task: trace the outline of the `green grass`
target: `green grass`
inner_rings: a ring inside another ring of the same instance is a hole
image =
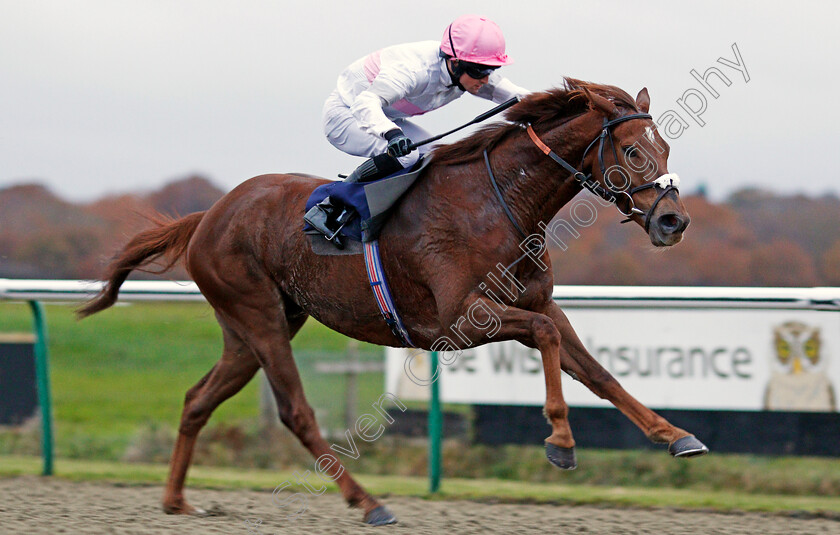
[[[483,501],[574,504],[602,504],[618,506],[695,508],[710,508],[723,511],[758,511],[778,513],[803,512],[837,517],[840,513],[840,500],[834,497],[747,494],[725,491],[649,488],[623,486],[619,487],[515,482],[495,479],[466,479],[448,478],[443,481],[441,492],[433,496],[429,495],[427,479],[419,477],[358,475],[358,481],[375,495],[399,495],[438,499],[470,499]],[[164,465],[140,464],[82,460],[59,460],[56,465],[57,477],[79,481],[102,481],[135,484],[163,484],[168,468]],[[191,468],[189,487],[262,490],[268,495],[273,488],[286,481],[294,481],[292,473],[273,470],[249,470],[201,466]],[[0,477],[6,477],[37,473],[41,464],[39,458],[14,456],[0,457]],[[335,485],[331,485],[329,491],[337,492]]]
[[[210,307],[201,303],[139,303],[110,309],[79,322],[73,317],[73,306],[63,305],[46,305],[57,456],[118,458],[141,429],[163,425],[177,429],[185,392],[209,371],[221,354],[221,332]],[[336,429],[343,425],[344,378],[339,375],[325,376],[314,372],[315,361],[342,359],[348,339],[310,320],[293,341],[296,357],[308,396],[325,428]],[[252,421],[258,416],[258,381],[252,381],[240,393],[224,403],[213,415],[213,423],[230,424]],[[31,314],[26,304],[0,302],[0,332],[31,332]],[[368,373],[359,376],[359,406],[361,413],[382,394],[383,374]],[[360,359],[381,358],[381,348],[362,343]]]
[[[123,460],[127,451],[140,449],[139,459],[167,460],[179,419],[185,392],[215,364],[221,352],[221,333],[208,305],[147,303],[116,307],[76,323],[69,305],[47,305],[57,464],[64,475],[83,474],[97,467],[119,479],[131,480],[134,469],[146,483],[152,475],[162,481],[165,466],[76,463],[71,459]],[[723,499],[731,491],[752,495],[760,504],[766,495],[812,497],[840,499],[840,464],[834,459],[794,458],[715,454],[687,462],[671,460],[664,451],[609,451],[579,448],[579,469],[571,473],[554,470],[547,464],[541,445],[492,447],[446,441],[443,454],[444,491],[483,499],[506,493],[524,499],[605,500],[614,504],[630,498],[636,505],[645,502],[648,490],[653,505],[661,492],[699,505],[705,499],[742,504],[733,497]],[[221,406],[200,438],[196,462],[239,466],[225,469],[196,466],[198,482],[203,474],[245,473],[245,467],[311,468],[311,459],[288,433],[267,440],[258,430],[258,382],[253,380],[242,392]],[[344,377],[336,375],[315,374],[314,362],[343,359],[348,339],[310,320],[292,343],[308,397],[323,428],[343,432]],[[395,486],[422,495],[427,458],[425,441],[382,439],[371,445],[362,445],[362,458],[347,465],[350,471],[370,474],[363,479],[383,483],[376,492],[395,492]],[[0,431],[0,455],[39,453],[37,430]],[[31,312],[26,304],[0,303],[0,332],[31,331]],[[370,373],[359,376],[358,413],[366,412],[384,390],[382,373]],[[361,344],[361,359],[381,359],[381,348]],[[13,474],[10,462],[0,459],[0,473]],[[24,458],[25,473],[37,473],[39,468]],[[483,486],[488,477],[495,481],[484,494]],[[242,485],[254,485],[247,477]]]

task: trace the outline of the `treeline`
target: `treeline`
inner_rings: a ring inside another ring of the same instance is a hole
[[[840,286],[840,200],[835,196],[825,196],[815,199],[802,196],[779,196],[760,190],[741,190],[717,205],[701,195],[686,195],[682,197],[691,217],[691,222],[682,242],[672,248],[654,248],[643,231],[635,224],[620,225],[617,210],[599,207],[598,216],[590,227],[576,229],[581,237],[566,240],[567,250],[555,248],[551,253],[556,283],[561,284],[726,286]],[[562,210],[558,217],[569,217]]]
[[[832,197],[781,196],[758,190],[741,190],[720,203],[713,203],[700,194],[682,196],[693,220],[682,243],[669,249],[653,248],[643,230],[634,224],[619,225],[620,217],[615,209],[599,207],[596,219],[587,227],[576,226],[577,237],[570,233],[561,237],[566,249],[553,245],[551,251],[556,284],[735,286],[840,286],[840,198]],[[0,190],[0,277],[17,278],[97,279],[108,260],[129,238],[150,224],[148,216],[156,211],[174,216],[207,209],[225,193],[205,178],[196,176],[173,182],[150,194],[107,197],[89,204],[73,204],[61,199],[40,185],[19,185]],[[187,277],[182,270],[168,274],[169,279]],[[558,217],[572,219],[562,210]],[[136,276],[150,278],[155,275],[141,273]]]
[[[159,190],[145,195],[134,194],[106,197],[90,204],[73,204],[59,198],[43,186],[35,184],[15,186],[0,190],[0,277],[11,278],[79,279],[94,279],[100,276],[104,267],[121,246],[136,233],[150,226],[150,216],[156,212],[172,215],[183,215],[208,208],[225,193],[203,177],[194,176],[168,184]],[[180,268],[168,274],[168,278],[186,278],[186,273]],[[136,273],[135,278],[156,278],[152,273]]]

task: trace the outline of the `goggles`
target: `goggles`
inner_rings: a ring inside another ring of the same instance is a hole
[[[488,76],[495,70],[499,68],[498,66],[490,66],[468,62],[461,60],[459,64],[460,70],[469,76],[474,79],[479,80]]]

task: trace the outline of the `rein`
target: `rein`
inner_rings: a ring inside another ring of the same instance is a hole
[[[528,239],[528,235],[518,223],[514,217],[509,207],[506,202],[498,185],[490,164],[486,148],[483,153],[486,166],[494,191],[508,218],[519,234],[523,241]],[[517,264],[527,256],[531,255],[542,248],[539,246],[529,246],[529,249],[504,269],[501,274],[508,273],[512,267]]]

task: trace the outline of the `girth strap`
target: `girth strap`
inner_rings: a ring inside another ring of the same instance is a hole
[[[403,347],[415,347],[402,321],[394,303],[383,269],[379,252],[378,239],[364,243],[365,264],[373,294],[384,320],[396,338]]]

